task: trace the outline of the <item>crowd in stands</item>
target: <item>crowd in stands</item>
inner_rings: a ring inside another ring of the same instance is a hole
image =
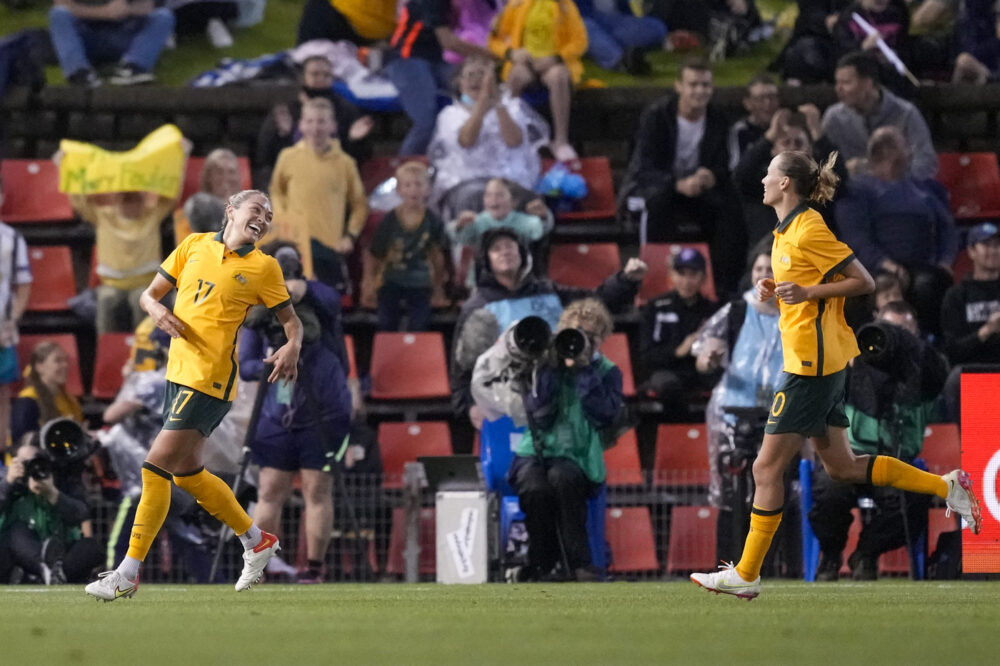
[[[410,125],[398,153],[403,158],[376,201],[362,181],[363,166],[373,157],[373,118],[333,90],[335,64],[324,55],[305,58],[296,99],[275,105],[260,128],[251,180],[269,193],[277,223],[296,231],[293,242],[271,244],[267,251],[280,259],[295,306],[309,308],[301,378],[319,399],[298,403],[271,390],[264,399],[253,455],[261,470],[256,521],[275,533],[296,471],[303,470],[308,562],[303,581],[319,581],[333,517],[330,477],[313,453],[296,449],[297,433],[322,421],[337,442],[351,436],[362,400],[359,382],[349,378],[341,305],[373,313],[377,332],[421,332],[437,327],[434,312],[454,313],[449,366],[455,449],[467,450],[489,414],[474,398],[478,355],[519,319],[536,314],[556,331],[584,300],[598,348],[615,325],[634,315],[637,400],[657,405],[657,419],[681,422],[708,419],[711,504],[724,505],[718,453],[736,421],[723,407],[768,407],[782,367],[776,303],[758,301],[749,285],[770,274],[773,210],[763,205],[761,180],[772,158],[783,151],[805,151],[821,162],[835,151],[841,184],[834,202],[820,209],[830,226],[877,279],[879,294],[848,309],[856,328],[876,318],[909,331],[940,375],[914,411],[913,423],[958,419],[959,370],[967,363],[1000,363],[1000,230],[992,220],[961,230],[951,214],[928,124],[910,100],[913,78],[983,83],[1000,69],[1000,44],[994,3],[896,0],[801,0],[793,32],[771,68],[746,82],[743,118],[729,118],[713,104],[714,78],[709,59],[685,58],[670,92],[643,109],[619,191],[618,220],[639,220],[623,267],[586,288],[549,278],[548,255],[565,201],[535,188],[549,165],[579,171],[570,120],[574,88],[582,82],[585,55],[602,67],[649,74],[648,51],[703,45],[714,59],[737,56],[767,31],[753,0],[654,1],[638,16],[634,4],[609,0],[512,0],[497,8],[487,1],[410,0],[397,11],[396,1],[308,0],[296,41],[345,40],[380,56]],[[0,486],[0,583],[16,568],[43,582],[84,579],[93,554],[79,488],[23,483],[25,463],[39,451],[39,429],[57,416],[84,423],[78,400],[66,389],[67,352],[49,341],[33,349],[19,394],[10,388],[22,378],[16,360],[17,324],[26,309],[31,280],[24,238],[0,223],[0,427],[10,435],[8,474]],[[185,199],[150,191],[106,191],[69,197],[76,214],[96,230],[96,333],[131,332],[150,326],[137,301],[168,251],[161,244],[161,221],[173,214],[175,244],[191,233],[216,232],[233,195],[249,187],[238,156],[224,147],[206,154],[197,193]],[[113,85],[151,82],[159,53],[176,36],[207,30],[218,43],[237,18],[236,2],[55,1],[49,26],[60,65],[70,85],[96,87],[101,63],[114,63]],[[131,378],[102,420],[142,446],[162,395],[162,343],[149,342],[153,364],[144,368],[133,351]],[[2,515],[25,493],[45,498],[67,527],[60,548],[48,544],[55,535],[6,531]],[[526,456],[511,473],[532,533],[551,533],[552,495]],[[830,529],[819,534],[826,575],[841,568],[846,499],[821,485],[815,511]],[[814,104],[782,108],[779,83],[834,85],[837,102],[822,111]],[[590,459],[571,470],[563,491],[577,507],[603,479],[603,464]],[[268,339],[263,327],[245,331],[238,347],[244,382],[258,378]],[[567,371],[560,366],[523,407],[543,422]],[[852,568],[868,572],[876,555],[900,544],[896,530],[881,539],[863,537]],[[654,243],[678,244],[664,266],[648,266],[630,250]],[[590,579],[580,533],[566,535],[571,567]],[[558,543],[539,541],[533,567],[552,569]],[[590,438],[612,417],[585,403]],[[646,273],[666,275],[647,298],[637,298]],[[964,278],[956,280],[955,261],[962,254],[972,263]],[[601,363],[598,382],[622,383]]]

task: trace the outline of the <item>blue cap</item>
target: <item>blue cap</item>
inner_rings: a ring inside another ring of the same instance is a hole
[[[687,269],[695,270],[704,272],[706,269],[706,261],[703,255],[697,249],[690,247],[685,247],[673,257],[672,266],[674,270]]]
[[[995,224],[991,222],[983,222],[969,230],[967,238],[967,246],[971,247],[973,245],[984,241],[1000,234],[1000,228]]]

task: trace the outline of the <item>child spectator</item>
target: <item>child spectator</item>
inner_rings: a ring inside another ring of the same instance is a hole
[[[683,396],[697,389],[712,389],[719,374],[701,375],[696,371],[696,359],[692,352],[693,343],[697,340],[699,327],[716,311],[717,304],[699,293],[706,278],[706,261],[704,256],[695,248],[685,248],[674,257],[670,270],[670,276],[675,288],[652,300],[643,308],[640,347],[647,375],[640,391],[662,401],[666,407],[683,402]]]
[[[5,449],[10,423],[10,412],[11,398],[10,385],[20,378],[17,361],[16,346],[18,339],[18,322],[26,308],[30,293],[32,278],[25,239],[16,230],[0,221],[0,266],[4,267],[0,288],[0,454]],[[0,180],[0,208],[3,203],[3,188]]]
[[[541,83],[548,89],[553,120],[554,138],[550,146],[554,157],[563,162],[577,160],[577,154],[568,141],[572,84],[579,82],[583,72],[582,57],[588,46],[586,29],[575,4],[569,0],[516,0],[507,4],[498,17],[489,38],[489,49],[498,57],[506,60],[503,71],[503,76],[513,95],[518,96],[530,85]]]
[[[280,152],[271,180],[270,192],[276,218],[288,213],[298,218],[298,222],[306,226],[311,240],[311,253],[316,280],[332,286],[342,283],[344,272],[342,255],[350,254],[364,226],[368,209],[364,190],[355,161],[341,149],[339,141],[330,137],[336,130],[333,108],[327,99],[313,98],[303,103],[299,127],[303,138],[293,146]]]
[[[484,209],[478,214],[470,210],[462,211],[458,218],[447,225],[446,230],[450,239],[456,243],[472,247],[478,247],[480,237],[489,229],[500,227],[510,227],[529,243],[539,241],[552,230],[554,222],[551,212],[540,198],[531,199],[525,207],[525,212],[520,212],[514,209],[514,194],[511,183],[501,178],[495,178],[488,181],[483,197]]]
[[[377,305],[378,330],[398,330],[404,302],[409,320],[408,331],[426,330],[429,324],[432,301],[443,301],[443,287],[445,275],[444,254],[445,239],[442,221],[426,206],[430,188],[430,177],[426,166],[417,162],[406,162],[396,170],[397,193],[403,202],[384,217],[378,225],[371,245],[365,255],[361,305],[369,308]]]
[[[301,85],[297,98],[293,103],[277,103],[261,125],[257,139],[255,157],[256,168],[254,182],[263,189],[270,180],[273,168],[282,149],[293,146],[301,137],[297,127],[301,118],[302,104],[310,98],[321,97],[329,100],[333,107],[335,124],[334,137],[340,140],[341,149],[353,158],[359,166],[373,155],[370,135],[374,122],[371,116],[362,114],[353,104],[334,92],[333,87],[334,80],[333,63],[326,55],[313,55],[303,60],[299,81]],[[327,0],[320,0],[328,5]]]
[[[102,85],[92,63],[106,61],[119,61],[109,82],[116,85],[129,85],[152,82],[155,78],[152,71],[175,26],[174,14],[165,7],[155,8],[153,0],[56,0],[49,14],[50,32],[54,48],[64,75],[70,84],[92,88]]]

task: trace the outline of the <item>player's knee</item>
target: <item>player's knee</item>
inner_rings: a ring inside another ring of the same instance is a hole
[[[783,469],[779,469],[777,466],[763,458],[758,458],[754,461],[752,469],[754,481],[756,485],[770,485],[776,483],[783,483]]]
[[[850,483],[856,481],[852,468],[848,466],[837,464],[832,464],[824,463],[825,469],[830,479],[838,483]]]

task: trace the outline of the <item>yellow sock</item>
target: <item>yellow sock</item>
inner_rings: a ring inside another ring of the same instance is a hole
[[[919,469],[892,457],[886,456],[871,456],[869,463],[869,479],[872,484],[878,486],[888,486],[907,491],[938,496],[943,499],[947,498],[948,486],[942,477]]]
[[[758,578],[763,560],[768,551],[774,535],[781,521],[783,509],[769,510],[753,505],[751,513],[749,532],[747,536],[742,556],[736,567],[736,571],[745,581],[752,582]]]
[[[142,490],[129,541],[128,556],[143,561],[164,521],[170,507],[170,473],[144,461],[141,472],[142,480]]]
[[[245,533],[252,524],[252,520],[235,498],[230,487],[219,478],[201,467],[198,471],[180,475],[174,475],[174,481],[178,486],[194,496],[200,505],[219,520],[234,530],[236,536]]]

